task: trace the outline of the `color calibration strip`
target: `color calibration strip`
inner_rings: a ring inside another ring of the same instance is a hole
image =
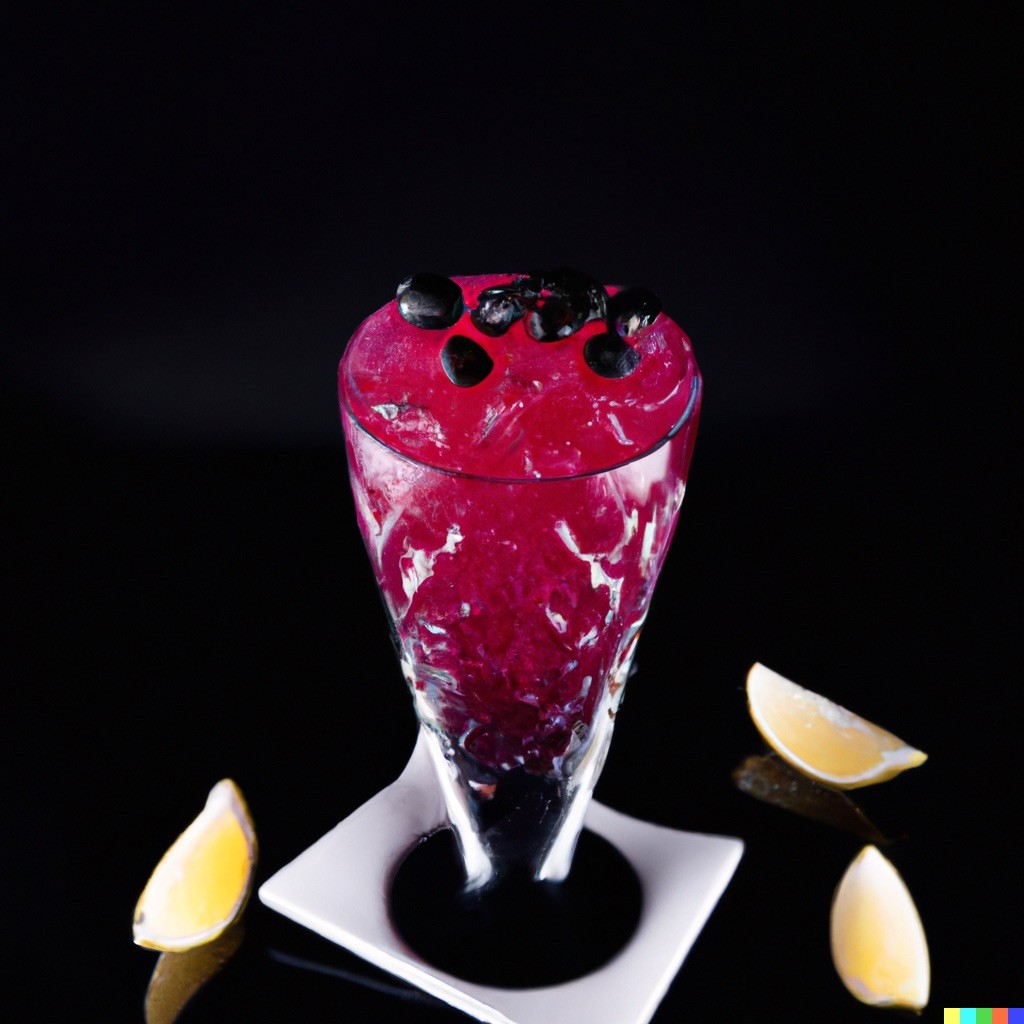
[[[943,1024],[1024,1024],[1024,1008],[964,1008],[944,1008]]]

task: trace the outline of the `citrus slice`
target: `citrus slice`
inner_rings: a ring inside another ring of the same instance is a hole
[[[137,904],[134,919],[134,941],[141,946],[166,951],[187,950],[216,938],[239,916],[249,897],[257,855],[257,848],[254,826],[242,794],[232,780],[224,779],[212,789],[203,810],[167,851],[152,874]]]
[[[928,1002],[930,986],[930,959],[923,926],[909,891],[896,869],[873,845],[867,845],[849,866],[836,890],[832,904],[830,925],[832,956],[835,967],[846,988],[860,1001],[878,1007],[904,1008],[920,1012]]]
[[[923,763],[927,756],[894,735],[821,696],[801,687],[759,663],[755,663],[748,673],[746,689],[751,717],[767,743],[793,767],[819,782],[841,789],[851,789],[885,781],[905,770]]]

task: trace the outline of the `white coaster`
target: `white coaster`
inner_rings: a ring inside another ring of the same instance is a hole
[[[264,883],[258,893],[264,904],[398,977],[489,1024],[647,1024],[733,874],[744,848],[739,839],[678,831],[633,819],[592,800],[585,819],[585,826],[614,845],[638,874],[644,895],[641,917],[633,938],[612,960],[591,974],[562,984],[532,989],[503,989],[464,981],[434,967],[412,952],[397,934],[388,916],[387,897],[396,869],[416,843],[449,823],[422,734],[402,775]]]

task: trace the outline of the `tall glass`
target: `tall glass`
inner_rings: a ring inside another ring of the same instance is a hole
[[[700,383],[695,375],[687,413],[666,438],[619,465],[579,475],[505,479],[447,471],[419,462],[371,435],[347,407],[342,414],[358,522],[392,626],[398,656],[431,752],[471,887],[478,887],[511,870],[527,870],[538,880],[560,881],[568,873],[589,800],[605,759],[633,654],[677,521],[698,420]]]

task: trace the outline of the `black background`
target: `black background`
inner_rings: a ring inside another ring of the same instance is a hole
[[[858,840],[757,803],[733,789],[730,769],[762,745],[746,713],[742,682],[755,659],[883,724],[931,754],[927,765],[858,797],[883,828],[907,837],[888,850],[916,899],[932,946],[933,1007],[1021,1002],[1019,730],[1018,444],[1019,132],[1012,22],[981,10],[948,15],[797,4],[671,11],[640,2],[611,13],[538,7],[172,5],[33,14],[7,34],[6,313],[4,370],[6,739],[8,1004],[27,1007],[21,1019],[138,1019],[154,955],[131,944],[131,911],[151,869],[221,776],[233,776],[250,801],[261,845],[260,882],[399,774],[416,728],[353,520],[336,406],[335,369],[347,336],[413,270],[461,274],[570,264],[609,282],[650,286],[692,337],[706,381],[706,404],[680,530],[654,602],[598,798],[614,807],[666,825],[742,836],[748,847],[736,877],[654,1018],[658,1024],[689,1019],[873,1020],[839,984],[828,955],[828,902]],[[253,901],[242,950],[182,1020],[459,1020],[457,1012],[279,962],[273,950],[384,982],[385,977]]]

